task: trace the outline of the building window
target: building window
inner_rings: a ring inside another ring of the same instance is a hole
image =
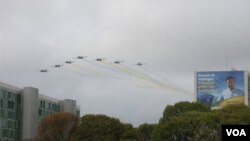
[[[3,90],[0,89],[0,97],[3,97]]]
[[[10,109],[14,109],[14,102],[10,100],[8,102],[8,108]]]
[[[76,114],[79,118],[80,116],[80,111],[78,110],[77,109]]]
[[[3,99],[0,99],[0,107],[3,107]]]
[[[38,113],[39,116],[42,116],[42,109],[39,108]]]
[[[45,108],[45,102],[46,101],[42,100],[40,102],[40,108]]]
[[[6,98],[7,98],[7,95],[5,90],[3,90],[3,97]]]
[[[0,117],[3,118],[5,117],[5,111],[4,110],[0,110]]]
[[[8,98],[11,98],[11,92],[8,92]]]
[[[7,100],[3,100],[3,106],[4,108],[8,108],[8,101]]]

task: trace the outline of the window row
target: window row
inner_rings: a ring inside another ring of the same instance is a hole
[[[39,108],[41,108],[48,109],[53,111],[58,112],[60,111],[60,107],[59,104],[52,103],[44,100],[41,100],[40,103]]]
[[[0,99],[0,108],[5,108],[9,109],[18,110],[20,109],[20,103],[16,101],[14,101],[10,99]]]
[[[20,94],[14,93],[1,89],[0,90],[0,98],[7,98],[14,99],[16,101],[20,101]]]
[[[20,127],[20,122],[18,120],[14,120],[4,119],[0,118],[1,119],[0,122],[0,128],[4,128],[15,129],[19,129]]]
[[[0,129],[0,138],[7,138],[18,139],[20,135],[20,132],[17,130],[4,129]]]
[[[39,108],[38,113],[39,118],[40,117],[44,117],[52,114],[56,112],[54,111],[46,110]]]
[[[18,120],[19,118],[19,112],[4,110],[5,109],[0,109],[0,118],[5,118],[9,119]]]

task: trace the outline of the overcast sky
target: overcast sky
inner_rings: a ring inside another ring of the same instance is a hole
[[[241,70],[250,70],[250,0],[244,0],[113,0],[5,0],[0,0],[0,7],[0,56],[0,81],[22,88],[26,86],[38,87],[41,94],[61,99],[71,98],[76,99],[81,108],[81,115],[92,113],[99,113],[119,118],[123,122],[131,123],[137,125],[144,123],[157,123],[166,105],[182,101],[192,101],[194,90],[194,72],[210,70],[228,70],[232,67]],[[53,64],[62,64],[67,60],[74,60],[75,64],[62,66],[62,68],[52,68]],[[125,60],[120,66],[110,63],[116,60]],[[73,59],[80,55],[87,56],[86,60],[79,60]],[[98,57],[105,58],[104,62],[92,61]],[[40,73],[39,69],[49,69],[49,73]],[[134,64],[144,61],[145,65],[140,67]]]

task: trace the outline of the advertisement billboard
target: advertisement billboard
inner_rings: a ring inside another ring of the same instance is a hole
[[[207,72],[197,72],[196,75],[196,95],[197,101],[203,104],[212,108],[220,108],[226,106],[224,105],[233,104],[240,104],[240,103],[244,104],[244,94],[245,88],[244,82],[245,84],[244,77],[244,71],[211,71]]]

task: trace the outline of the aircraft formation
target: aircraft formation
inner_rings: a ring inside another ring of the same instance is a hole
[[[143,62],[138,62],[134,64],[124,64],[124,60],[107,61],[107,59],[103,58],[100,57],[92,60],[88,59],[87,60],[87,56],[77,56],[72,58],[75,60],[67,60],[63,63],[61,63],[55,64],[50,67],[55,68],[60,68],[58,69],[54,69],[53,71],[60,71],[58,70],[68,71],[70,74],[79,75],[89,76],[97,78],[99,77],[104,78],[119,79],[124,80],[141,87],[150,88],[154,88],[164,90],[172,90],[184,93],[190,95],[190,93],[183,89],[178,87],[173,83],[167,80],[167,81],[162,79],[163,77],[146,67],[143,66],[147,64]],[[42,73],[47,73],[51,71],[46,68],[44,68],[39,71]],[[62,75],[65,77],[66,72]],[[134,66],[140,66],[138,67],[132,67]],[[57,75],[60,73],[56,73]]]
[[[84,59],[88,57],[86,56],[78,56],[75,58],[74,59],[84,60]],[[93,61],[103,62],[103,61],[107,59],[103,58],[97,58]],[[71,64],[75,62],[76,61],[69,60],[67,60],[63,63],[67,64]],[[114,64],[119,64],[125,61],[123,60],[117,60],[112,63]],[[51,67],[59,68],[63,66],[63,64],[56,64]],[[138,62],[134,65],[141,66],[142,66],[146,64],[147,63]],[[47,68],[45,69],[41,69],[40,72],[44,73],[49,72]]]

